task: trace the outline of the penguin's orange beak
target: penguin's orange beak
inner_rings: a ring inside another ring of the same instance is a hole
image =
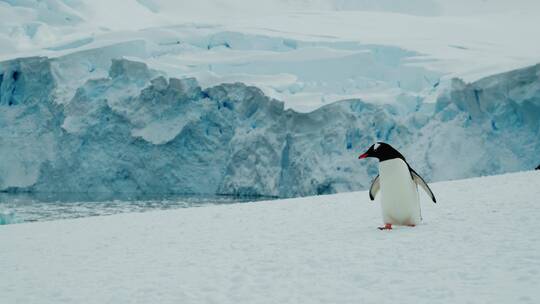
[[[368,157],[368,153],[365,153],[361,155],[360,154],[359,159],[363,159]]]

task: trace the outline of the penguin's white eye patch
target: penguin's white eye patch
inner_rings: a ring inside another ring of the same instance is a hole
[[[373,146],[373,149],[376,150],[377,150],[377,148],[381,145],[379,143],[375,143]]]

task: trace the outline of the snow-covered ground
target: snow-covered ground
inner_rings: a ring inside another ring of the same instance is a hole
[[[376,230],[381,221],[379,204],[370,202],[366,192],[361,192],[287,200],[128,214],[70,220],[0,226],[0,293],[2,303],[538,303],[540,299],[540,235],[537,231],[540,190],[540,172],[536,171],[432,184],[439,203],[435,206],[422,194],[424,224],[414,228],[399,227],[391,231]]]
[[[401,95],[426,96],[434,84],[444,84],[452,77],[459,77],[468,81],[540,62],[540,28],[537,21],[540,13],[540,2],[533,0],[461,0],[457,1],[427,0],[402,1],[396,0],[281,0],[274,1],[218,0],[181,1],[165,0],[67,0],[23,1],[0,1],[0,61],[20,57],[37,55],[54,57],[90,50],[98,54],[116,53],[139,61],[143,61],[173,77],[194,76],[205,87],[225,82],[242,82],[260,87],[267,95],[285,101],[285,106],[302,111],[310,111],[330,102],[354,97],[373,102],[393,102]]]

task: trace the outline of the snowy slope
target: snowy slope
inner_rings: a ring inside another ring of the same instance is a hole
[[[538,303],[540,299],[540,257],[539,253],[540,234],[535,232],[540,211],[538,205],[540,172],[524,172],[514,174],[432,184],[439,203],[435,206],[422,194],[424,224],[414,228],[403,227],[383,232],[376,229],[381,220],[379,204],[370,202],[367,193],[361,192],[278,201],[230,205],[37,223],[0,226],[0,268],[3,274],[0,278],[0,291],[3,303],[150,303],[485,303]]]
[[[512,1],[494,0],[455,1],[427,0],[402,1],[392,0],[299,0],[285,1],[207,0],[195,1],[149,0],[125,0],[111,1],[69,0],[23,1],[0,1],[0,60],[37,55],[55,57],[91,49],[106,55],[114,44],[126,42],[138,43],[124,54],[166,72],[172,77],[193,76],[205,87],[227,82],[242,82],[260,87],[266,94],[284,101],[286,107],[307,112],[330,102],[347,98],[362,98],[371,102],[392,102],[402,94],[422,97],[434,83],[440,82],[444,85],[454,76],[468,81],[540,62],[540,41],[530,38],[540,36],[537,24],[540,7],[539,1],[527,0]],[[400,85],[411,80],[416,84],[412,87]],[[109,12],[130,12],[125,14]]]

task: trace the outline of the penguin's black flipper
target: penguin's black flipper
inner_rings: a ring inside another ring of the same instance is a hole
[[[369,193],[370,198],[372,201],[376,198],[375,197],[380,189],[380,184],[379,175],[377,175],[373,181],[370,188]]]
[[[410,169],[411,174],[413,178],[413,180],[416,184],[421,186],[424,190],[431,198],[434,203],[436,203],[436,199],[433,193],[427,184],[423,179],[423,178],[416,173],[413,169],[409,167]]]

